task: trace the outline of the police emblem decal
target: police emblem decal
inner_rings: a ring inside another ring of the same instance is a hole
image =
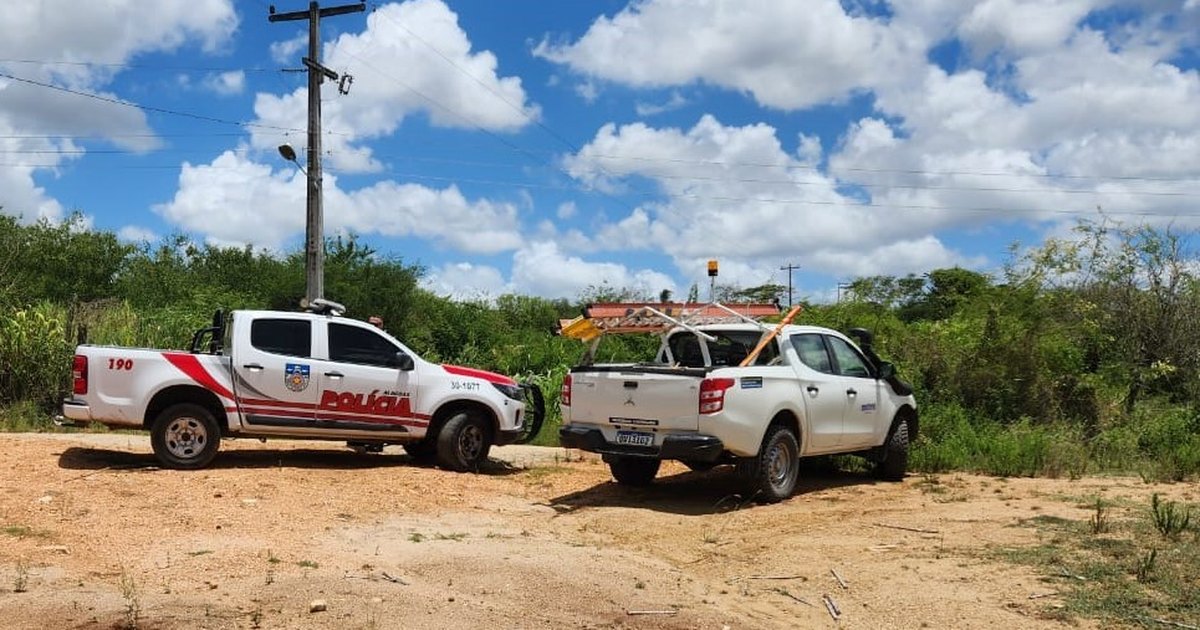
[[[296,364],[288,363],[285,368],[284,381],[286,388],[294,392],[299,392],[303,391],[308,387],[310,379],[310,366],[303,364]]]

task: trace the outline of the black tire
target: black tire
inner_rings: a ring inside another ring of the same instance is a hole
[[[419,441],[407,443],[403,445],[405,452],[413,458],[417,460],[426,461],[431,461],[436,457],[438,445],[436,440],[431,437],[428,437]]]
[[[706,472],[711,470],[716,467],[717,462],[713,462],[692,460],[682,460],[682,463],[691,470],[697,472]]]
[[[487,460],[491,445],[491,434],[489,424],[475,412],[464,411],[458,413],[449,419],[443,426],[437,437],[436,445],[438,465],[446,469],[461,472],[478,470],[481,464]]]
[[[200,405],[189,403],[179,403],[162,410],[151,426],[151,444],[157,458],[166,468],[191,470],[203,468],[211,462],[220,447],[221,429],[211,412]]]
[[[612,476],[620,485],[637,486],[646,486],[651,484],[656,476],[661,464],[661,460],[653,458],[639,457],[626,457],[614,456],[609,459],[609,465]]]
[[[792,430],[782,425],[772,425],[767,431],[758,455],[741,461],[736,468],[752,498],[761,503],[775,503],[788,498],[794,493],[798,479],[800,456],[799,441]]]
[[[900,420],[884,447],[884,458],[876,467],[877,476],[883,480],[892,481],[902,481],[906,475],[909,445],[908,420]]]

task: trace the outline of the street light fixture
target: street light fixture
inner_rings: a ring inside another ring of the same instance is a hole
[[[297,160],[297,154],[291,145],[287,144],[278,145],[278,150],[281,156],[287,161],[295,163],[302,173],[304,170],[299,164]]]

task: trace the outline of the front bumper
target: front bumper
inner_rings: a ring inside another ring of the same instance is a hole
[[[696,434],[669,434],[664,437],[661,446],[646,447],[642,446],[620,445],[607,441],[600,429],[571,426],[560,427],[559,437],[561,446],[599,453],[603,455],[615,455],[706,462],[715,462],[725,450],[721,440],[715,436]]]

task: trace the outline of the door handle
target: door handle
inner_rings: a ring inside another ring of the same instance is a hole
[[[819,393],[819,388],[815,386],[810,385],[806,387],[807,392],[812,395],[815,395]]]
[[[848,396],[853,397],[857,395],[857,391],[855,389],[851,388],[852,389],[847,389],[846,392]]]
[[[325,376],[332,378],[343,378],[344,376],[343,374],[339,372],[334,371],[332,372],[324,372]]]
[[[259,371],[263,369],[263,365],[255,363],[248,364],[244,364],[242,368],[253,371]]]

